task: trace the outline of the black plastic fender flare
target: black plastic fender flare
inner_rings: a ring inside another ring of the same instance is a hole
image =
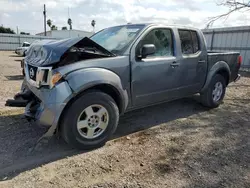
[[[231,73],[229,65],[227,63],[223,61],[219,61],[217,62],[212,66],[207,75],[207,78],[205,83],[201,91],[201,93],[205,91],[209,85],[209,84],[211,81],[214,75],[216,75],[218,72],[223,71],[227,72],[230,79],[231,75]]]

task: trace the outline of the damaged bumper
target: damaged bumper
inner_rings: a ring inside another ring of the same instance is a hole
[[[43,88],[37,88],[32,85],[28,81],[24,80],[23,87],[23,91],[15,96],[13,100],[6,100],[6,106],[25,107],[25,116],[29,119],[35,120],[39,124],[47,126],[57,125],[61,114],[69,99],[72,94],[72,92],[67,82],[62,82],[57,85],[51,89]]]

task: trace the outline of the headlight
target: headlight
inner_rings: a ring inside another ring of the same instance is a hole
[[[51,78],[51,87],[52,87],[57,83],[63,78],[61,74],[58,72],[57,72],[53,74]]]

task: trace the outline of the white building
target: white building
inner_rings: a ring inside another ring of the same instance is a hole
[[[46,34],[47,37],[60,38],[64,38],[81,37],[89,37],[94,34],[92,32],[77,30],[50,30],[52,31],[47,31]],[[44,33],[44,32],[36,34],[37,35],[41,36],[45,36]]]

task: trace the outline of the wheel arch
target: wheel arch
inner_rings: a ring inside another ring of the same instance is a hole
[[[110,84],[104,83],[100,83],[88,87],[84,89],[83,89],[75,95],[70,98],[59,117],[58,124],[58,128],[60,128],[60,125],[63,117],[67,111],[67,110],[74,101],[81,97],[85,94],[92,91],[97,91],[102,92],[109,95],[116,103],[118,107],[120,115],[121,114],[123,114],[126,108],[126,102],[122,100],[126,100],[122,97],[122,95],[116,87]]]
[[[229,67],[227,63],[223,61],[220,61],[218,62],[213,65],[208,73],[206,81],[203,87],[201,92],[205,91],[209,85],[209,84],[211,81],[214,75],[219,74],[223,76],[225,78],[226,84],[227,85],[229,84],[230,76],[231,76],[231,72]]]

